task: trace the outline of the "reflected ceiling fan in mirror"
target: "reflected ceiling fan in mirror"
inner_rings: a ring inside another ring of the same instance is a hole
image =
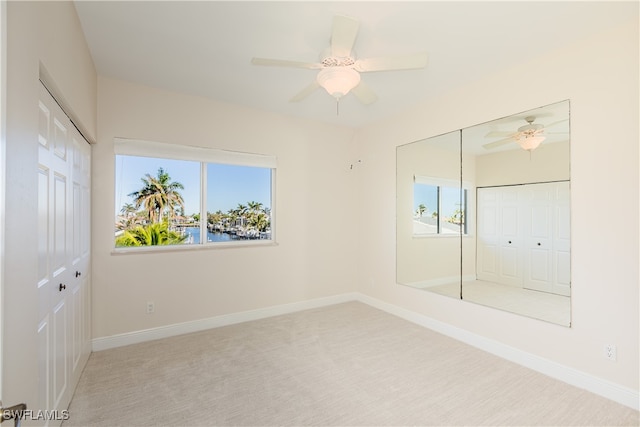
[[[516,142],[523,149],[530,152],[534,150],[546,139],[546,135],[551,133],[546,130],[568,120],[566,119],[551,123],[545,126],[539,123],[534,123],[537,116],[528,116],[524,119],[528,124],[519,127],[516,132],[503,132],[497,131],[489,132],[485,137],[489,138],[498,137],[507,137],[496,141],[482,145],[485,149],[490,150],[508,144]],[[563,134],[562,132],[557,134]]]
[[[346,16],[334,15],[330,45],[320,56],[320,62],[312,63],[277,59],[253,58],[251,62],[255,65],[266,66],[273,66],[319,70],[315,80],[290,100],[292,102],[298,102],[304,99],[320,87],[324,88],[338,102],[344,96],[351,92],[362,104],[373,104],[378,98],[374,91],[361,80],[360,73],[382,71],[407,70],[425,68],[427,63],[427,53],[419,53],[408,55],[357,59],[353,51],[353,47],[359,30],[359,21]]]

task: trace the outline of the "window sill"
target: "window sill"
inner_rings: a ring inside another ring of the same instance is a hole
[[[270,240],[268,241],[246,241],[226,243],[203,244],[181,245],[156,246],[136,247],[126,247],[112,248],[111,255],[149,254],[184,252],[198,251],[232,249],[241,248],[278,246],[277,242]]]
[[[421,235],[419,234],[415,234],[411,236],[413,239],[417,239],[442,238],[458,238],[462,235],[458,234],[425,234]],[[465,238],[469,238],[474,236],[470,234],[465,234],[461,237]]]

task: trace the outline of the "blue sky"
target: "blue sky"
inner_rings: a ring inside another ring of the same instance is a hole
[[[199,212],[200,200],[200,162],[116,155],[116,165],[115,212],[117,216],[124,204],[133,202],[129,194],[140,189],[143,185],[141,178],[148,174],[156,176],[159,167],[163,167],[170,176],[172,181],[182,183],[185,189],[180,191],[185,203],[185,213],[189,215]],[[250,201],[260,202],[266,207],[271,207],[271,169],[217,164],[208,164],[208,178],[207,211],[212,212],[219,210],[225,212],[236,207],[240,203],[245,204]]]

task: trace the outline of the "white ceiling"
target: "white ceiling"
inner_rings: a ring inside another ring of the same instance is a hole
[[[97,71],[101,75],[211,98],[220,101],[347,126],[356,127],[397,114],[416,104],[486,75],[634,18],[638,13],[638,2],[523,2],[443,1],[381,2],[227,1],[76,1],[76,6]],[[252,57],[274,58],[316,63],[322,51],[329,46],[332,21],[334,14],[346,15],[360,20],[360,29],[354,46],[355,56],[360,58],[428,52],[428,66],[421,70],[362,73],[362,79],[378,94],[379,100],[371,105],[361,105],[350,93],[341,100],[338,116],[334,99],[320,89],[301,102],[292,103],[288,101],[316,78],[317,70],[254,66],[250,62]]]

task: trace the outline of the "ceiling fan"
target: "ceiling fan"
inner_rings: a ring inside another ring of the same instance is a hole
[[[320,56],[319,62],[313,63],[276,59],[254,58],[250,61],[255,65],[299,68],[319,70],[315,80],[290,100],[292,102],[299,102],[314,92],[317,88],[322,87],[338,101],[349,92],[353,93],[358,100],[364,104],[373,104],[378,98],[374,91],[361,80],[360,73],[380,71],[420,69],[426,67],[427,59],[426,53],[387,57],[380,57],[357,59],[352,50],[359,30],[359,21],[345,16],[335,15],[333,21],[330,45]]]
[[[484,149],[490,150],[507,144],[517,142],[525,151],[532,151],[536,149],[548,135],[553,133],[546,131],[550,128],[568,120],[569,119],[560,120],[549,124],[545,126],[539,123],[534,123],[536,116],[528,116],[524,119],[528,124],[519,127],[516,132],[506,132],[496,131],[490,132],[484,136],[489,138],[496,137],[507,137],[496,141],[482,145]],[[564,134],[564,132],[559,132],[556,134]]]

